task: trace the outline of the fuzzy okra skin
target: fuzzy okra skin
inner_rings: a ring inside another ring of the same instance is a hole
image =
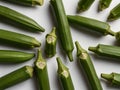
[[[70,61],[73,61],[72,50],[73,52],[74,47],[71,34],[70,29],[67,18],[64,8],[62,0],[50,0],[50,2],[53,8],[56,18],[58,26],[58,29],[57,29],[59,36],[63,49],[66,53],[67,54]]]
[[[89,83],[91,86],[91,90],[103,90],[101,84],[100,85],[100,80],[99,80],[94,67],[89,55],[86,50],[83,49],[77,41],[74,43],[76,44],[77,52],[77,56],[81,65],[82,66],[85,73],[88,79]]]
[[[16,3],[21,5],[30,6],[41,5],[39,6],[43,5],[44,1],[45,0],[5,0],[5,1],[13,3]]]
[[[42,44],[38,41],[33,37],[22,34],[16,33],[17,32],[13,32],[6,30],[4,30],[0,29],[0,43],[4,43],[10,45],[14,45],[18,47],[22,47],[31,48],[38,47]]]
[[[70,73],[68,68],[64,65],[59,57],[55,58],[57,59],[58,69],[57,73],[58,73],[59,78],[63,87],[63,90],[74,90],[74,86],[72,81]]]
[[[111,30],[110,29],[110,25],[105,22],[99,21],[94,19],[81,16],[75,15],[76,16],[70,15],[66,16],[68,17],[68,21],[73,24],[79,26],[79,28],[83,28],[81,29],[85,28],[83,29],[88,30],[94,31],[101,34],[102,35],[109,35],[107,34],[114,36],[115,34],[116,33]]]
[[[94,2],[96,0],[79,0],[77,8],[77,11],[78,13],[88,10]]]
[[[0,50],[0,63],[19,63],[27,61],[34,57],[36,55],[33,53],[29,53],[17,51],[9,50]]]
[[[120,59],[120,47],[116,46],[109,45],[99,44],[95,47],[89,47],[88,49],[98,55],[108,57],[119,59]]]
[[[45,60],[43,58],[41,53],[42,53],[40,49],[38,51],[38,56],[36,61],[35,62],[35,68],[34,66],[35,70],[35,74],[38,82],[39,90],[50,90],[49,77],[48,78],[47,64]]]
[[[56,43],[57,39],[56,32],[56,27],[53,27],[51,32],[50,33],[46,35],[46,41],[45,48],[45,52],[48,57],[53,57],[56,53]]]
[[[99,0],[98,11],[101,11],[109,7],[112,1],[113,0]]]
[[[30,66],[25,66],[23,67],[8,74],[0,78],[0,83],[1,81],[0,86],[0,90],[5,90],[7,88],[19,83],[24,81],[32,77],[33,75],[33,68]]]
[[[112,21],[117,19],[120,18],[120,2],[118,5],[113,8],[110,12],[109,17],[108,15],[107,21]]]
[[[116,73],[112,72],[111,74],[106,74],[102,73],[101,76],[101,77],[105,79],[109,82],[111,82],[109,83],[113,86],[120,86],[120,73]]]
[[[0,18],[1,20],[6,22],[12,24],[21,28],[23,28],[30,31],[37,32],[44,32],[45,31],[43,27],[42,27],[35,21],[29,17],[26,16],[14,10],[4,6],[0,5]]]

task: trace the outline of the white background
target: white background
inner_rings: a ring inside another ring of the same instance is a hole
[[[10,8],[18,11],[25,15],[26,15],[32,18],[42,26],[44,27],[46,31],[43,33],[34,33],[28,32],[7,24],[0,22],[0,28],[16,32],[21,33],[35,37],[37,40],[41,41],[42,45],[41,47],[44,54],[45,35],[51,31],[51,29],[54,25],[53,21],[54,21],[52,17],[49,0],[45,0],[44,5],[40,7],[41,6],[33,7],[26,7],[8,3],[0,1],[0,5],[2,5],[6,6]],[[81,68],[79,68],[76,61],[77,61],[76,56],[76,47],[73,52],[74,60],[73,62],[69,62],[68,58],[66,57],[61,49],[60,43],[58,41],[57,46],[57,53],[54,57],[49,59],[44,57],[47,60],[50,83],[51,90],[63,90],[60,88],[60,84],[58,82],[57,75],[56,70],[57,72],[57,68],[56,57],[59,56],[62,58],[64,64],[69,68],[74,85],[75,89],[76,90],[90,90],[87,80],[85,77],[85,76],[81,70]],[[116,45],[115,42],[116,41],[114,37],[108,35],[108,36],[99,37],[96,33],[82,30],[81,31],[71,27],[71,31],[74,43],[75,41],[79,41],[82,47],[87,50],[89,46],[95,46],[100,43],[114,45]],[[90,54],[94,65],[98,76],[100,79],[102,86],[104,90],[117,90],[120,88],[110,87],[112,86],[106,84],[105,80],[104,80],[100,78],[100,74],[103,73],[120,72],[120,62],[115,59],[106,58],[102,58],[90,52],[89,51]],[[94,4],[93,4],[89,10],[83,13],[77,15],[80,15],[93,18],[98,20],[105,21],[108,15],[110,10],[116,5],[120,2],[119,0],[113,0],[109,8],[103,11],[98,13],[97,11],[98,3],[99,0],[95,0]],[[33,60],[24,63],[18,64],[0,64],[0,76],[2,76],[21,67],[25,65],[32,65],[36,58],[31,59]],[[5,90],[38,90],[37,87],[36,80],[33,78]],[[66,13],[67,14],[76,14],[76,8],[78,1],[79,0],[63,0],[64,5]],[[120,19],[113,22],[109,23],[113,31],[119,31],[120,29]],[[20,50],[20,49],[7,46],[4,46],[0,45],[0,49],[7,49],[16,50]],[[35,50],[23,50],[21,51],[31,52],[35,52]]]

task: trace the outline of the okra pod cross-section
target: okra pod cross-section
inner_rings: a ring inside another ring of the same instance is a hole
[[[4,21],[5,22],[13,25],[18,27],[23,28],[26,30],[28,30],[34,32],[44,32],[45,31],[43,27],[42,27],[35,21],[29,17],[22,14],[14,10],[4,6],[0,5],[0,21]],[[22,0],[17,0],[20,1]]]
[[[41,50],[39,48],[37,55],[38,53],[37,60],[35,62],[35,68],[34,66],[35,70],[35,73],[38,83],[39,90],[50,90],[49,80],[48,76],[47,65],[46,61],[43,59]]]
[[[14,3],[27,6],[30,6],[41,5],[39,6],[43,5],[44,1],[45,0],[6,0],[4,1]]]
[[[58,69],[57,73],[58,73],[59,78],[63,87],[63,90],[74,90],[74,88],[71,77],[70,73],[68,68],[64,65],[59,57],[55,58],[57,59]]]
[[[77,8],[77,12],[82,12],[88,10],[91,6],[95,0],[79,0]]]
[[[77,50],[77,56],[79,60],[80,65],[82,66],[84,71],[86,75],[90,85],[91,85],[91,89],[89,90],[103,90],[101,84],[100,85],[100,80],[99,80],[94,67],[90,57],[86,50],[83,49],[78,42],[75,42]]]
[[[0,78],[0,90],[4,90],[9,87],[19,83],[28,79],[32,77],[33,75],[33,68],[30,66],[25,66],[23,67],[8,74]]]
[[[113,8],[110,12],[109,17],[108,15],[107,21],[112,21],[117,19],[120,18],[120,2],[118,5]]]
[[[74,25],[76,25],[80,28],[86,30],[94,31],[101,34],[102,35],[109,35],[107,34],[114,36],[115,35],[115,31],[114,33],[110,28],[110,25],[108,23],[100,21],[94,19],[81,16],[75,15],[76,16],[70,15],[66,16],[68,17],[68,21]]]
[[[120,86],[120,73],[114,73],[114,72],[110,74],[106,74],[102,73],[101,76],[101,77],[105,79],[109,82],[110,82],[111,85],[116,86]]]
[[[62,1],[63,0],[50,0],[50,2],[52,6],[56,17],[58,28],[57,27],[57,32],[58,32],[62,47],[63,47],[63,49],[66,53],[67,54],[70,61],[74,61],[73,60],[72,52],[74,48],[71,34],[70,29],[68,22],[67,17],[65,13],[64,7]]]
[[[46,56],[51,57],[53,57],[56,53],[56,43],[57,39],[56,32],[56,27],[53,27],[52,31],[48,34],[46,36],[46,41],[45,50]]]
[[[116,46],[109,45],[99,44],[95,47],[91,47],[91,45],[88,49],[98,55],[112,58],[115,58],[119,60],[120,58],[120,47]]]

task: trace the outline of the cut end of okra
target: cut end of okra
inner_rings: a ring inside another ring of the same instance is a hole
[[[44,0],[33,0],[33,7],[34,5],[38,5],[42,6],[44,2]]]
[[[29,66],[26,66],[27,71],[26,69],[26,71],[30,76],[31,78],[33,75],[33,67]]]
[[[103,78],[109,81],[111,81],[113,78],[113,74],[106,74],[102,73],[101,76]]]
[[[56,61],[57,59],[58,69],[58,74],[60,74],[65,71],[68,71],[68,69],[62,62],[59,56],[58,58],[57,56]]]

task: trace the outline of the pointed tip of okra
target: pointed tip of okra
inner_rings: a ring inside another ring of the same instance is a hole
[[[56,61],[57,59],[58,69],[58,73],[60,73],[64,71],[64,70],[68,70],[68,69],[62,62],[59,56],[58,58],[57,56]]]
[[[33,4],[42,6],[44,2],[44,0],[33,0]]]
[[[41,44],[38,40],[34,39],[33,42],[34,43],[33,48],[36,47],[40,47],[41,45]]]
[[[71,63],[73,61],[73,57],[72,52],[67,52],[68,57]]]
[[[106,74],[102,73],[101,76],[103,78],[107,80],[108,80],[108,81],[113,79],[113,74]]]
[[[33,67],[31,66],[24,66],[26,67],[26,71],[30,76],[31,78],[33,75]]]

